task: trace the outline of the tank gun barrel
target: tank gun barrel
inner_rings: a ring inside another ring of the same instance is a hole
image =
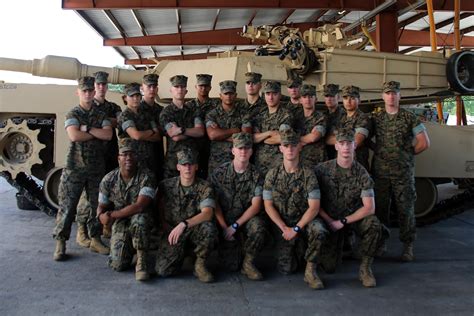
[[[9,58],[0,58],[0,70],[19,72],[29,73],[35,76],[48,77],[54,78],[75,80],[82,76],[91,76],[98,71],[104,71],[109,73],[109,82],[116,84],[124,84],[132,82],[140,82],[145,72],[141,71],[122,69],[115,67],[107,67],[93,66],[80,63],[77,59],[68,57],[48,55],[42,59],[25,60]]]

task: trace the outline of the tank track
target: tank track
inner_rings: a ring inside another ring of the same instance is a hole
[[[423,226],[430,225],[442,220],[453,216],[461,213],[465,211],[470,208],[474,208],[474,187],[472,185],[463,192],[452,197],[448,199],[443,200],[436,204],[431,212],[425,216],[417,219],[417,226]]]
[[[44,197],[42,187],[34,180],[29,176],[22,172],[18,174],[14,180],[11,176],[9,172],[0,172],[0,176],[6,179],[9,184],[18,190],[19,194],[24,196],[39,209],[45,213],[49,216],[56,216],[57,210],[49,205],[49,204]]]

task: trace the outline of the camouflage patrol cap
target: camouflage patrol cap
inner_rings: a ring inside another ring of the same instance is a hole
[[[230,80],[226,80],[219,83],[220,87],[220,92],[223,94],[230,92],[234,93],[236,92],[236,88],[237,82]]]
[[[119,140],[119,145],[118,143],[119,150],[119,154],[121,154],[127,152],[136,152],[136,149],[135,142],[133,139],[129,138],[124,138]]]
[[[287,87],[290,88],[296,88],[301,86],[302,84],[302,80],[298,77],[294,78],[290,78],[287,82]]]
[[[146,84],[147,85],[158,85],[158,81],[159,77],[157,74],[147,74],[143,76],[142,83]]]
[[[303,84],[300,88],[300,95],[303,96],[308,96],[306,95],[315,96],[316,94],[316,87],[312,85],[307,84]]]
[[[290,128],[280,128],[279,132],[280,134],[281,140],[281,144],[284,145],[297,145],[299,142],[299,137],[297,133]]]
[[[136,82],[135,82],[125,85],[124,90],[124,94],[130,97],[131,96],[138,94],[142,95],[141,94],[140,88],[140,84]]]
[[[234,133],[232,136],[233,143],[233,147],[238,148],[251,148],[253,145],[253,139],[251,134],[243,132],[239,132],[241,133]]]
[[[270,92],[276,92],[281,93],[281,86],[280,82],[274,81],[265,81],[263,85],[263,90],[262,88],[263,93]]]
[[[341,129],[336,131],[336,141],[340,142],[343,141],[348,141],[352,142],[355,140],[354,135],[354,131],[351,129]]]
[[[182,165],[187,164],[195,164],[197,163],[196,158],[194,154],[191,149],[187,148],[185,148],[183,149],[177,153],[178,164]]]
[[[78,80],[78,88],[81,90],[92,90],[96,89],[94,87],[95,78],[90,76],[83,76],[85,77],[80,77]]]
[[[344,86],[342,89],[342,97],[348,96],[353,97],[360,98],[360,88],[356,86],[350,85],[348,86]]]
[[[400,82],[394,81],[388,81],[390,82],[385,82],[383,85],[383,93],[390,92],[400,92]]]
[[[196,77],[197,83],[195,84],[200,85],[211,85],[212,78],[213,76],[209,74],[197,74]]]
[[[248,72],[246,73],[245,74],[246,79],[245,82],[247,83],[251,82],[252,83],[259,83],[261,82],[262,74],[254,72]]]
[[[187,83],[188,77],[187,77],[183,75],[176,75],[170,78],[170,82],[173,87],[180,86],[187,87]]]
[[[326,84],[328,85],[324,85],[324,96],[336,96],[339,92],[339,85],[333,84]]]
[[[108,78],[109,74],[107,72],[101,71],[99,71],[93,74],[95,78],[95,83],[99,84],[101,83],[105,84],[108,83]]]

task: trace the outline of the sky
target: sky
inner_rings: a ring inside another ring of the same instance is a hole
[[[102,38],[78,15],[74,11],[61,9],[61,0],[10,0],[1,2],[0,19],[1,40],[0,49],[0,57],[23,59],[40,59],[48,55],[64,56],[77,58],[83,64],[111,67],[124,65],[124,59],[111,47],[103,47]],[[42,83],[75,84],[75,81],[37,77],[27,74],[12,72],[0,71],[0,80],[13,83]]]

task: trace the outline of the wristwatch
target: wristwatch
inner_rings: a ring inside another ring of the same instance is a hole
[[[343,217],[345,218],[340,219],[340,222],[345,226],[347,223],[347,218]]]
[[[235,222],[230,226],[234,229],[237,230],[239,228],[239,224],[236,222]]]
[[[188,223],[187,220],[185,220],[181,222],[185,225],[185,229],[189,228],[188,227]]]
[[[294,231],[298,233],[302,230],[301,229],[299,226],[295,225],[293,228]]]

